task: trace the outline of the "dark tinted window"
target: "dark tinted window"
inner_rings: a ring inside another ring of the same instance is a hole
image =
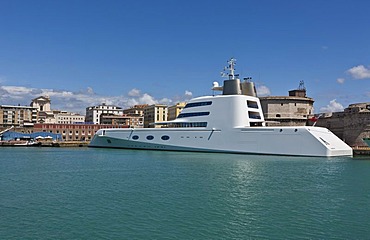
[[[163,140],[169,140],[171,138],[169,136],[165,135],[164,135],[160,138]]]
[[[205,102],[199,102],[185,104],[187,105],[183,108],[185,108],[195,107],[202,106],[211,105],[212,103],[212,101],[207,101]]]
[[[210,114],[210,112],[192,112],[190,113],[183,113],[179,114],[177,118],[191,117],[202,116],[206,116]]]

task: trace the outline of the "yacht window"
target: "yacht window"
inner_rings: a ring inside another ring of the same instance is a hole
[[[257,108],[258,110],[258,106],[257,102],[253,101],[247,100],[247,104],[248,108]]]
[[[251,111],[248,112],[249,118],[254,119],[261,119],[261,117],[258,112],[249,112]]]
[[[190,127],[207,127],[207,122],[184,122],[180,123],[174,123],[169,126],[171,127],[179,128]]]
[[[145,138],[148,140],[153,140],[154,138],[154,136],[150,135],[149,135]]]
[[[212,103],[212,101],[207,101],[205,102],[199,102],[185,104],[187,105],[183,108],[197,107],[202,106],[204,106],[211,105]]]
[[[192,112],[190,113],[183,113],[179,114],[177,118],[191,117],[202,116],[206,116],[210,114],[210,112]]]
[[[133,140],[138,140],[139,138],[139,136],[137,135],[135,135],[133,136],[132,137]]]
[[[160,138],[163,140],[169,140],[171,138],[169,136],[165,135],[164,135]]]
[[[262,122],[251,122],[250,125],[252,127],[262,126]]]

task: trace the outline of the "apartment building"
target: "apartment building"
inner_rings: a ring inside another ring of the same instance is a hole
[[[151,128],[160,127],[159,125],[155,125],[155,123],[166,121],[167,121],[167,105],[157,104],[152,104],[154,105],[150,105],[145,108],[144,109],[144,127],[147,128]]]
[[[100,124],[101,115],[103,114],[106,115],[113,115],[122,116],[123,114],[123,109],[120,107],[119,107],[112,105],[106,105],[104,102],[102,105],[96,106],[91,106],[86,108],[86,117],[85,121],[89,123],[98,124]]]
[[[85,116],[79,114],[67,112],[62,111],[56,114],[55,115],[55,123],[62,124],[75,124],[84,123],[85,121]]]
[[[142,128],[144,124],[144,117],[142,116],[131,116],[125,115],[121,116],[113,115],[107,115],[103,114],[100,116],[100,120],[101,124],[119,125],[128,126],[126,127]]]
[[[181,102],[176,104],[172,106],[169,106],[168,109],[168,113],[167,120],[170,121],[176,119],[176,118],[181,112],[185,106],[186,104],[185,102]]]
[[[143,116],[144,114],[144,109],[150,105],[147,104],[143,104],[139,105],[134,105],[134,106],[127,109],[125,109],[123,110],[123,114],[127,115],[128,116]]]
[[[32,126],[37,120],[37,108],[33,107],[24,106],[2,105],[0,105],[0,127],[4,127],[5,128],[13,126],[16,127],[25,127]]]

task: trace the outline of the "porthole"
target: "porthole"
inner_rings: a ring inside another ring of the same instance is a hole
[[[139,138],[139,136],[137,135],[135,135],[133,136],[132,137],[133,140],[138,140]]]
[[[160,138],[163,140],[169,140],[171,138],[169,136],[165,135],[164,135]]]
[[[107,141],[110,145],[111,144],[111,140],[109,139],[107,139]]]
[[[154,136],[150,135],[149,135],[145,138],[148,140],[153,140],[154,138]]]

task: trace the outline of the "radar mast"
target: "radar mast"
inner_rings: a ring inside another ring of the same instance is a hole
[[[229,58],[231,59],[227,61],[228,64],[221,73],[222,78],[223,77],[227,77],[228,75],[229,79],[234,79],[240,75],[236,74],[235,75],[235,71],[236,59],[232,57],[233,58]],[[229,73],[226,72],[229,71]]]

